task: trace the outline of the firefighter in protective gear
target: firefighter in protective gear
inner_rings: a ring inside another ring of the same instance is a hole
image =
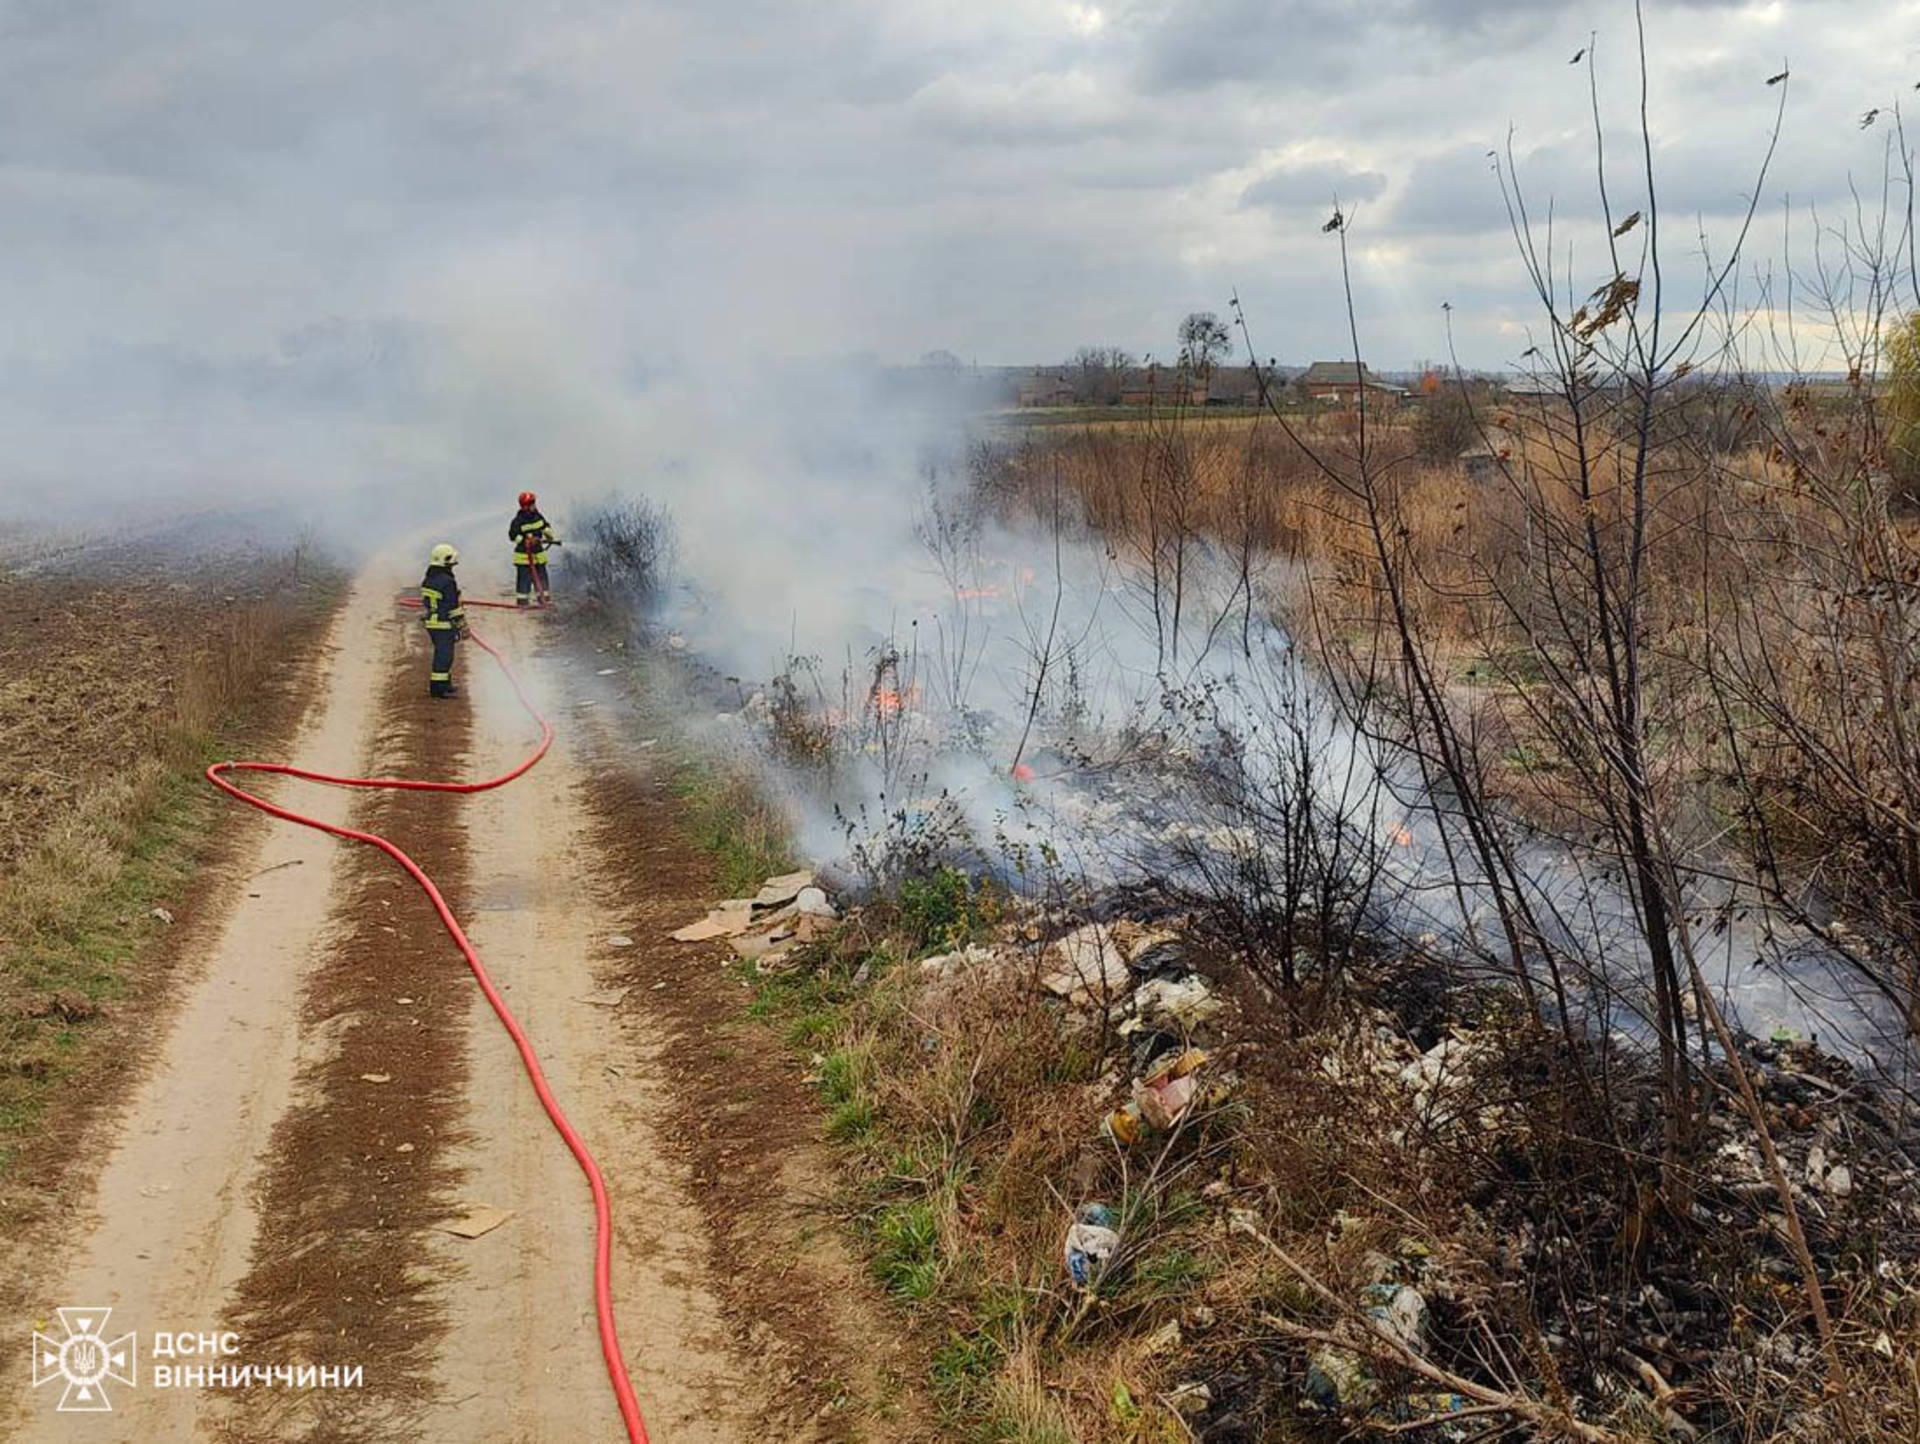
[[[547,547],[560,545],[549,523],[537,508],[537,496],[531,491],[524,491],[518,496],[519,509],[509,526],[509,537],[514,546],[516,577],[516,604],[527,608],[537,597],[541,605],[545,605],[550,595],[547,568]]]
[[[429,676],[431,697],[441,698],[456,696],[452,679],[456,642],[467,635],[467,624],[454,569],[458,562],[458,552],[451,544],[442,543],[432,547],[429,566],[420,585],[425,627],[432,644],[432,657]]]

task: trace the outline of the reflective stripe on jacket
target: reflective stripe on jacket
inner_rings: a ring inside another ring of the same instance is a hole
[[[544,564],[547,560],[545,544],[552,527],[536,508],[522,508],[509,524],[508,535],[514,546],[514,559],[517,564],[527,563]],[[528,547],[531,538],[531,553]]]
[[[455,630],[464,624],[464,611],[457,582],[450,567],[436,566],[428,569],[419,587],[424,609],[424,625],[431,630]]]

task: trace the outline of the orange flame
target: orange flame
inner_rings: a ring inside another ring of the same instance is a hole
[[[893,716],[910,707],[917,705],[920,699],[920,689],[918,684],[912,684],[903,690],[876,686],[871,695],[873,710],[881,716]]]

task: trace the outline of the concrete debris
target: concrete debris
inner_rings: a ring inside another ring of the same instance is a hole
[[[815,885],[813,872],[802,870],[768,878],[753,897],[728,899],[716,905],[702,918],[675,930],[669,936],[676,941],[693,943],[726,938],[735,956],[756,962],[756,970],[763,975],[781,971],[793,964],[786,957],[789,948],[825,936],[837,922],[839,913],[823,889]]]
[[[711,909],[705,917],[670,934],[673,941],[694,942],[739,935],[753,926],[755,905],[753,899],[727,899]]]
[[[1115,999],[1129,995],[1129,976],[1126,960],[1108,928],[1090,923],[1059,939],[1048,952],[1049,969],[1040,978],[1041,987],[1079,1007],[1109,1007]]]
[[[921,960],[919,966],[923,974],[931,978],[942,979],[954,976],[971,968],[993,962],[998,956],[992,949],[978,945],[970,945],[963,949],[929,957]]]
[[[776,907],[792,901],[802,892],[814,886],[815,878],[811,871],[801,870],[767,879],[752,901],[755,907]]]
[[[838,918],[838,913],[824,891],[816,886],[809,886],[800,890],[795,899],[795,904],[802,915],[834,919]]]
[[[1815,1143],[1808,1150],[1805,1172],[1807,1184],[1812,1189],[1823,1192],[1835,1200],[1845,1200],[1853,1191],[1853,1171],[1844,1163],[1829,1164],[1827,1152],[1822,1145]]]

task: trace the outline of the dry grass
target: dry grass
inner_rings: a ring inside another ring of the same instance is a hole
[[[213,803],[198,774],[217,748],[275,733],[297,716],[296,675],[279,652],[308,644],[324,623],[337,592],[337,577],[281,557],[220,578],[234,600],[170,582],[122,577],[102,586],[71,578],[76,627],[99,644],[90,662],[115,684],[94,706],[61,675],[73,660],[32,634],[19,638],[26,669],[12,674],[6,732],[10,767],[47,766],[60,788],[19,801],[7,817],[6,851],[14,863],[0,879],[0,1162],[3,1171],[37,1127],[59,1085],[116,1035],[115,1014],[163,975],[166,925],[152,910],[162,904],[178,915],[188,910],[196,870],[215,854],[207,823]],[[90,1100],[75,1098],[76,1117]]]

